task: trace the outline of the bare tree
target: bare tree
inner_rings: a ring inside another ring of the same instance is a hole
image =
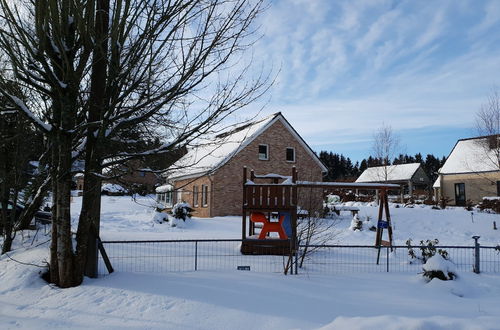
[[[377,174],[379,181],[387,182],[390,172],[390,168],[391,160],[399,153],[400,149],[400,141],[399,136],[395,134],[391,126],[383,124],[373,135],[373,141],[372,148],[373,156],[380,161],[382,165],[380,169]]]
[[[478,142],[485,151],[486,161],[490,163],[495,169],[500,170],[500,98],[500,94],[498,90],[493,90],[489,96],[486,103],[482,105],[476,114],[475,122],[478,135],[486,137],[483,139],[478,139]]]
[[[85,265],[96,260],[95,237],[98,233],[100,218],[100,192],[103,168],[157,153],[166,153],[192,143],[200,136],[212,131],[229,116],[262,95],[269,86],[266,76],[249,77],[249,66],[241,66],[239,57],[252,45],[254,30],[251,25],[262,9],[262,1],[233,0],[217,1],[194,0],[180,1],[97,0],[93,1],[45,0],[12,3],[6,0],[0,0],[1,13],[0,44],[6,51],[15,80],[24,84],[36,95],[30,105],[0,89],[16,108],[46,134],[51,146],[51,173],[54,201],[50,273],[51,281],[62,287],[77,285],[82,282]],[[71,243],[69,207],[72,165],[77,157],[85,160],[85,176],[84,195],[78,227],[76,252]],[[131,129],[150,137],[162,136],[162,145],[152,147],[129,138]],[[89,275],[95,275],[95,268],[86,270]],[[121,147],[110,148],[116,141]]]

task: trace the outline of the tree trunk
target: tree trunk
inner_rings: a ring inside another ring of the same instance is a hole
[[[26,206],[26,207],[22,212],[19,218],[19,222],[16,226],[16,230],[27,229],[32,220],[36,213],[40,208],[43,202],[47,192],[49,189],[51,180],[48,178],[43,181],[39,187],[35,196],[30,204]]]
[[[84,183],[82,203],[77,235],[77,243],[75,277],[78,281],[83,279],[83,275],[96,278],[98,274],[98,259],[97,238],[99,234],[100,223],[102,174],[101,155],[102,141],[101,137],[102,131],[89,129],[86,136]],[[96,6],[96,20],[95,24],[96,38],[96,45],[93,51],[88,121],[93,122],[102,121],[106,98],[107,63],[109,12],[109,0],[98,0]]]
[[[56,207],[57,229],[57,258],[59,278],[59,286],[63,288],[74,286],[73,273],[73,261],[74,257],[73,250],[71,230],[71,217],[70,213],[71,191],[71,178],[72,156],[71,151],[72,143],[71,134],[64,132],[59,132],[59,159],[57,171],[58,172],[57,181],[57,202]],[[68,114],[63,114],[63,122],[70,120]]]
[[[57,254],[57,237],[58,219],[56,215],[57,210],[56,206],[58,202],[57,193],[58,188],[57,181],[57,170],[56,166],[57,162],[57,155],[58,151],[53,141],[51,145],[51,173],[52,181],[51,179],[52,193],[52,222],[51,237],[49,270],[50,278],[50,282],[55,284],[59,283],[58,269]]]

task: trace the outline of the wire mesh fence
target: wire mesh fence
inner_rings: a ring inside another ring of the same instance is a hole
[[[409,248],[416,250],[420,248],[419,246],[402,246],[384,247],[340,245],[314,245],[308,247],[315,250],[311,255],[305,257],[303,263],[299,260],[299,270],[303,272],[328,274],[360,272],[362,273],[371,272],[398,272],[421,273],[424,260],[420,258],[412,258],[409,254]],[[436,250],[441,249],[446,250],[448,254],[448,258],[455,266],[458,271],[473,271],[474,261],[474,247],[452,246],[435,246]]]
[[[500,246],[492,247],[480,246],[480,272],[496,273],[500,273]]]
[[[424,260],[417,258],[412,258],[409,253],[409,248],[419,251],[420,246],[406,246],[380,247],[357,245],[317,245],[299,246],[298,252],[290,256],[266,254],[258,255],[245,255],[240,252],[242,240],[233,239],[225,240],[168,240],[146,241],[102,241],[103,245],[114,269],[118,271],[131,272],[144,272],[163,273],[167,272],[212,271],[250,270],[256,272],[268,272],[283,273],[290,260],[298,266],[298,273],[307,273],[328,274],[361,272],[365,273],[374,272],[394,272],[421,273]],[[458,272],[474,272],[477,261],[480,272],[500,273],[500,251],[499,247],[473,246],[435,246],[436,252],[440,249],[446,251],[449,259],[454,265]],[[99,261],[99,275],[107,274],[102,257]],[[476,261],[477,250],[479,257]]]
[[[111,263],[116,270],[130,272],[179,272],[203,270],[210,271],[236,270],[241,269],[259,272],[283,272],[284,266],[288,260],[288,256],[276,255],[245,255],[240,252],[241,240],[165,240],[161,241],[102,241]],[[99,263],[99,275],[108,273],[101,257]]]

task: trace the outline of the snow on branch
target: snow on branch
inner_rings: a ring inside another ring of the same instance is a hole
[[[8,96],[15,105],[35,124],[44,131],[49,132],[52,130],[52,125],[46,123],[39,118],[32,112],[29,110],[22,100],[15,96],[10,94],[7,94]]]

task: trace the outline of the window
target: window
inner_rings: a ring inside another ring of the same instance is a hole
[[[295,162],[295,149],[292,147],[287,147],[286,150],[286,161],[289,162]]]
[[[173,198],[173,192],[171,191],[169,191],[164,194],[164,201],[166,206],[172,206]]]
[[[172,205],[172,191],[166,191],[168,192],[160,193],[158,194],[157,201],[165,207],[171,207]]]
[[[198,207],[199,206],[198,201],[198,195],[199,191],[198,190],[198,186],[193,186],[193,205],[194,207]]]
[[[262,144],[258,146],[258,159],[261,160],[268,160],[269,158],[268,145]]]
[[[208,206],[208,186],[206,185],[202,185],[202,206],[204,207]]]
[[[145,177],[145,172],[143,171],[139,171],[139,176],[141,177]]]
[[[179,189],[177,192],[176,196],[176,200],[175,203],[179,203],[183,201],[182,198],[182,189]]]
[[[496,182],[497,186],[497,196],[500,196],[500,181],[498,181]]]

